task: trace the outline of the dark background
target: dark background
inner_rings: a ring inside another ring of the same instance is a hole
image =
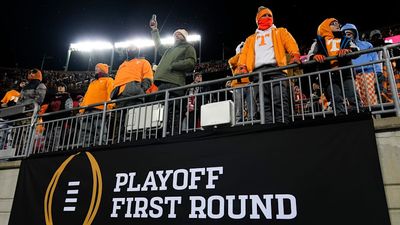
[[[271,8],[274,14],[274,23],[279,27],[286,27],[293,35],[300,46],[310,46],[319,24],[326,18],[335,17],[342,23],[351,22],[357,25],[360,31],[369,31],[373,29],[392,26],[399,23],[398,3],[385,4],[377,1],[372,4],[352,1],[318,2],[296,1],[260,0],[236,2],[231,1],[203,0],[196,1],[182,0],[146,0],[142,1],[128,0],[110,1],[100,0],[64,1],[45,0],[41,1],[14,1],[2,6],[1,20],[0,51],[0,67],[20,67],[25,68],[40,67],[42,60],[46,55],[45,69],[62,69],[65,63],[69,43],[92,39],[98,39],[116,42],[139,36],[150,38],[150,29],[148,23],[152,14],[157,14],[158,21],[162,36],[171,35],[176,28],[185,28],[191,33],[202,34],[202,61],[222,59],[223,55],[228,58],[235,54],[234,50],[236,46],[256,29],[255,18],[257,8],[261,5]],[[83,62],[87,66],[88,54],[74,53],[71,63],[78,65]],[[104,61],[110,59],[110,52],[102,54],[98,52],[93,60]],[[151,49],[143,54],[153,62],[153,55]],[[87,69],[79,66],[75,69]]]

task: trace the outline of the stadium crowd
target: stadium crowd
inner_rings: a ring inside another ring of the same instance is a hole
[[[202,63],[196,63],[194,59],[190,66],[186,65],[175,65],[173,61],[168,65],[158,65],[157,71],[148,71],[151,73],[148,80],[140,78],[127,78],[130,72],[124,72],[124,66],[129,69],[131,65],[123,63],[117,71],[102,71],[107,77],[111,77],[117,83],[121,86],[115,95],[126,97],[138,94],[124,94],[124,92],[130,91],[129,82],[137,82],[140,88],[148,93],[157,90],[156,86],[160,89],[171,88],[184,85],[189,84],[194,80],[194,72],[200,73],[204,80],[208,80],[242,74],[267,68],[269,64],[262,64],[263,66],[255,68],[247,65],[249,57],[245,57],[246,54],[252,54],[253,50],[249,50],[249,45],[245,42],[237,50],[237,62],[223,60],[213,61]],[[91,83],[99,78],[99,73],[94,71],[59,71],[45,70],[40,72],[40,82],[46,86],[47,90],[44,98],[41,103],[51,104],[52,99],[60,93],[60,87],[72,100],[72,107],[77,107],[86,93]],[[32,74],[32,70],[17,68],[0,68],[0,96],[3,96],[2,103],[2,107],[13,105],[18,101],[19,93],[24,89],[24,85],[29,84],[27,75]],[[400,33],[400,27],[396,26],[379,30],[372,30],[369,32],[359,32],[354,28],[350,28],[353,37],[348,37],[346,31],[337,26],[339,30],[334,32],[340,32],[344,35],[343,38],[347,38],[357,45],[357,41],[362,45],[369,42],[373,44],[367,44],[368,48],[382,46],[385,44],[383,40],[383,36],[393,36]],[[300,51],[297,46],[296,41],[284,45],[293,45],[292,49],[285,49],[286,53],[287,59],[282,65],[289,63],[299,63],[308,61],[314,59],[322,64],[326,56],[335,56],[330,54],[323,55],[321,49],[315,50],[316,45],[309,47],[301,45]],[[371,79],[378,76],[380,94],[384,97],[384,102],[390,102],[391,98],[387,92],[390,92],[387,77],[381,69],[376,68]],[[268,31],[270,27],[274,27],[273,22],[267,18],[272,18],[272,13],[269,9],[260,7],[257,17],[259,31]],[[296,101],[316,97],[306,93],[316,93],[314,89],[321,89],[318,84],[314,82],[312,91],[299,89],[298,83],[292,83],[295,93],[292,97]],[[364,92],[369,92],[375,95],[374,99],[367,99],[363,98],[362,88],[358,84],[357,91],[361,98],[361,102],[377,103],[376,98],[377,94],[373,83],[372,86],[367,88]],[[183,70],[176,76],[184,76],[179,78],[183,82],[164,77],[165,69],[172,66],[176,69],[170,70],[173,71]],[[188,34],[184,29],[178,29],[174,34],[177,41],[183,45]],[[242,83],[233,82],[226,85],[229,87],[242,87],[256,81],[248,80]],[[151,25],[153,38],[157,44],[158,32],[157,25],[154,20]],[[341,56],[346,54],[356,48],[360,49],[362,46],[349,46],[343,51],[339,51],[338,55]],[[332,96],[328,99],[320,94],[318,97],[321,98],[321,108],[325,109],[329,108],[327,103]],[[296,71],[289,71],[288,75],[298,75],[304,72],[308,72],[309,68],[303,68]],[[249,101],[258,101],[248,99],[245,104],[251,108],[259,107],[255,103]],[[328,26],[339,24],[336,19],[330,18]],[[134,60],[141,61],[150,65],[145,59],[137,59],[133,56],[128,60]],[[242,93],[233,94],[233,98],[241,98],[241,94],[246,95],[246,91]],[[248,114],[251,109],[245,109],[247,112],[237,112],[238,115]],[[398,89],[400,85],[400,75],[396,75]],[[270,95],[266,92],[265,99],[267,99],[266,105],[269,105],[268,99],[270,99]],[[394,70],[397,74],[399,65],[394,63]],[[287,76],[283,72],[275,78]],[[162,57],[168,58],[168,50]],[[255,116],[256,112],[250,112],[251,116]],[[275,95],[286,94],[281,91]],[[185,93],[177,93],[177,96],[181,96]],[[256,57],[256,65],[259,64],[257,56]],[[350,65],[352,61],[348,61],[346,65]],[[252,92],[251,96],[255,96],[257,94]],[[328,89],[327,92],[335,92]],[[287,36],[292,38],[288,32]],[[245,53],[241,52],[243,47]],[[286,102],[284,108],[287,108]],[[314,66],[311,70],[315,70]],[[16,98],[10,95],[15,95]],[[235,63],[239,65],[232,65]],[[102,99],[105,101],[109,99]]]

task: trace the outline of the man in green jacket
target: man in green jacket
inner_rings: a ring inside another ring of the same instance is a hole
[[[156,20],[152,19],[150,22],[150,27],[152,30],[152,35],[157,51],[162,57],[155,72],[154,79],[154,84],[158,87],[158,91],[179,87],[186,85],[186,73],[193,72],[197,60],[195,48],[187,42],[188,32],[183,29],[176,30],[173,35],[175,40],[174,46],[168,48],[161,45],[159,33]],[[187,110],[185,109],[180,110],[178,101],[175,105],[175,115],[173,112],[173,102],[169,101],[167,129],[172,135],[175,133],[180,133],[180,123],[183,115],[178,113]],[[186,95],[185,94],[185,89],[181,89],[177,90],[169,91],[169,98],[174,98]],[[165,95],[161,94],[156,96],[156,99],[164,99]],[[176,119],[172,119],[174,115]],[[173,120],[175,124],[171,124]]]
[[[186,85],[186,73],[193,72],[196,61],[196,52],[193,46],[187,42],[188,32],[183,29],[179,29],[175,31],[173,35],[175,40],[174,46],[168,48],[161,45],[161,43],[156,20],[150,21],[150,26],[152,30],[152,37],[155,43],[157,51],[162,57],[157,67],[154,77],[154,81],[159,91],[163,90],[182,86]],[[186,90],[178,90],[170,93],[170,97],[174,97],[183,96]]]

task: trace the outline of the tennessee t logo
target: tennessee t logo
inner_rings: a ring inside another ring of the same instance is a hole
[[[260,40],[261,38],[261,41],[259,45],[259,46],[263,46],[267,44],[266,43],[265,38],[270,36],[270,34],[266,34],[264,35],[259,35],[255,38],[257,38],[257,43],[259,38]]]
[[[335,52],[339,50],[340,49],[340,45],[341,39],[330,39],[332,40],[328,40],[327,43],[328,48],[330,52]]]

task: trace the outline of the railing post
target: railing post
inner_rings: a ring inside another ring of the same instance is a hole
[[[107,104],[105,101],[103,104],[102,117],[102,119],[100,131],[99,138],[99,143],[97,144],[102,145],[103,138],[103,134],[105,125],[106,117]],[[96,126],[95,124],[94,127]]]
[[[383,49],[384,58],[385,58],[386,69],[388,76],[389,84],[391,89],[393,101],[394,101],[394,105],[396,112],[396,116],[399,117],[400,117],[400,110],[398,93],[397,89],[396,82],[394,75],[394,72],[391,64],[390,57],[387,47],[386,45]]]
[[[34,104],[34,109],[32,114],[31,121],[29,128],[28,135],[27,134],[28,139],[28,143],[26,151],[26,157],[27,157],[32,154],[34,145],[35,137],[35,132],[37,125],[37,121],[38,113],[40,109],[40,107],[35,101]]]
[[[262,72],[259,72],[258,75],[259,97],[259,101],[260,109],[259,107],[260,115],[260,122],[261,124],[265,124],[265,118],[264,101],[264,92],[263,79]]]
[[[168,120],[168,110],[169,108],[168,104],[169,96],[169,92],[167,89],[165,93],[164,108],[164,113],[163,118],[164,116],[163,122],[163,126],[162,137],[166,137],[167,128]]]

